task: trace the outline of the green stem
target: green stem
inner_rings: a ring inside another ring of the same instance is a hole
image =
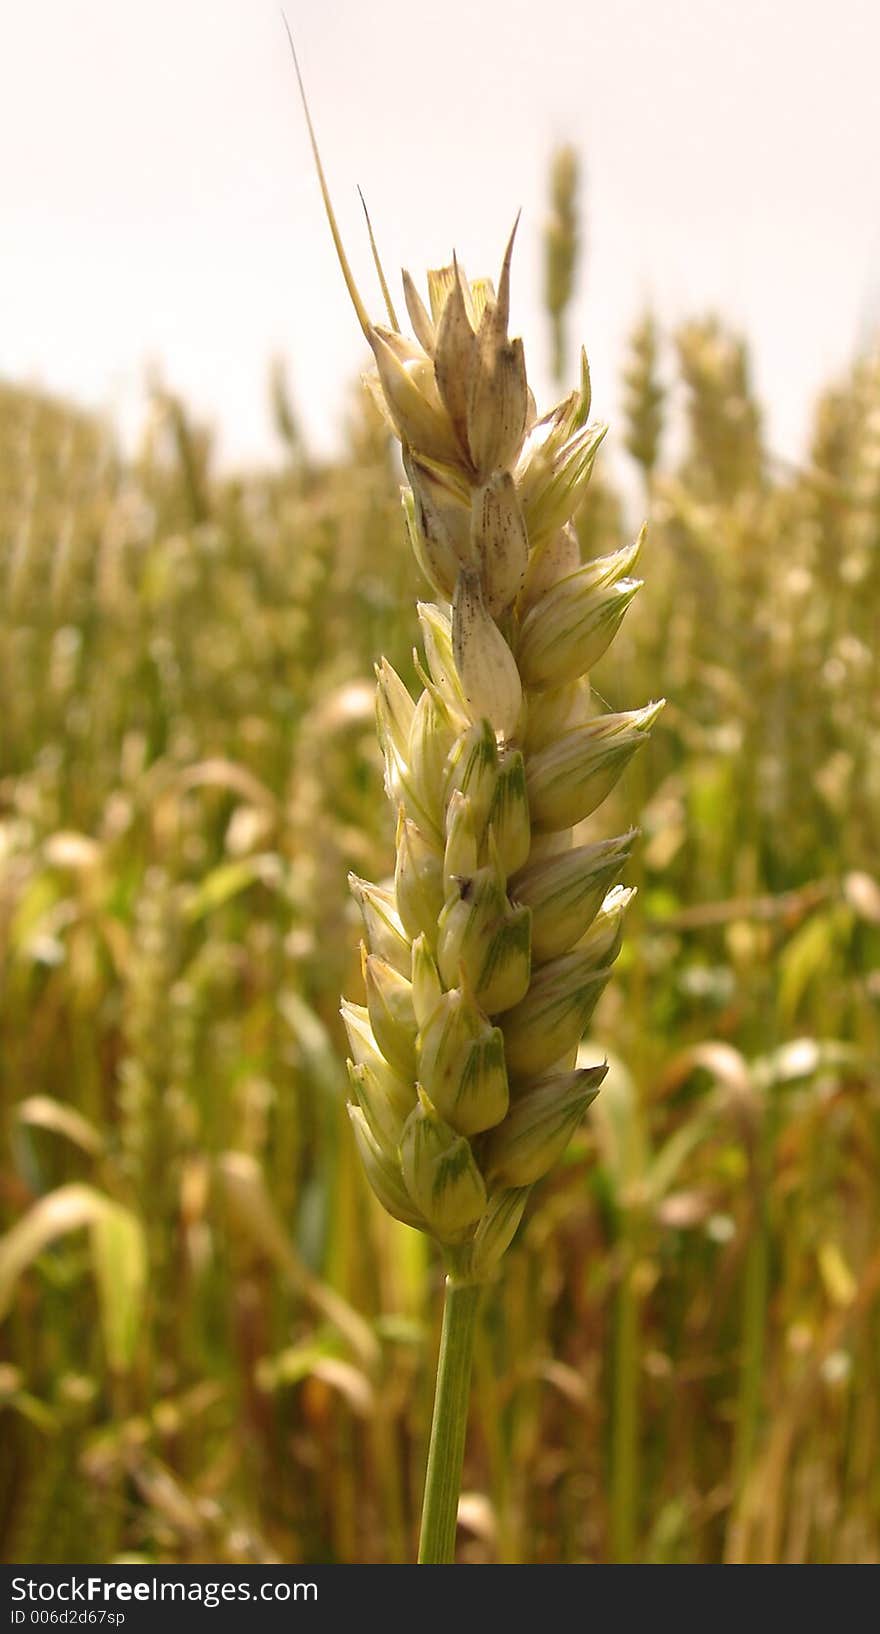
[[[610,1514],[612,1557],[615,1563],[634,1564],[637,1528],[639,1428],[640,1310],[640,1298],[636,1283],[638,1265],[635,1241],[631,1239],[627,1246],[627,1261],[617,1298],[614,1371]]]
[[[426,1476],[418,1560],[420,1564],[448,1564],[453,1562],[467,1420],[476,1315],[481,1289],[477,1283],[458,1283],[449,1276],[447,1282],[432,1426]]]
[[[759,1430],[765,1346],[766,1309],[769,1268],[769,1248],[766,1217],[763,1202],[759,1199],[752,1235],[747,1254],[743,1292],[741,1358],[733,1463],[734,1496],[738,1499],[742,1496],[752,1464]]]

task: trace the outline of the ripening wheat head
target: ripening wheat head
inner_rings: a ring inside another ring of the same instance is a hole
[[[480,1278],[490,1272],[514,1236],[530,1187],[558,1160],[605,1073],[604,1065],[577,1067],[578,1046],[619,948],[622,916],[631,893],[616,883],[630,852],[632,834],[574,848],[573,828],[605,799],[662,707],[597,714],[587,675],[612,639],[641,581],[631,577],[641,542],[582,565],[572,521],[605,429],[588,422],[590,395],[585,358],[580,387],[541,420],[528,387],[522,341],[508,338],[511,236],[496,292],[487,279],[469,283],[458,263],[428,274],[428,305],[404,273],[405,298],[415,340],[391,328],[364,324],[376,363],[375,392],[400,442],[407,476],[403,505],[413,550],[437,600],[418,606],[424,652],[417,700],[386,661],[379,663],[377,709],[387,793],[398,814],[394,878],[382,886],[350,880],[363,917],[366,1004],[342,1003],[351,1049],[352,1123],[369,1182],[388,1212],[438,1239],[458,1277]]]

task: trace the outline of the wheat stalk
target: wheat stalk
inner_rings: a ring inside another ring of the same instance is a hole
[[[470,283],[458,261],[427,274],[427,304],[406,272],[403,291],[414,339],[401,331],[380,269],[391,327],[370,322],[345,258],[309,123],[325,205],[346,282],[377,367],[369,384],[400,445],[407,478],[402,504],[413,550],[436,599],[418,605],[424,656],[415,659],[423,690],[416,699],[384,658],[377,667],[377,715],[387,794],[398,814],[395,875],[383,884],[349,880],[363,917],[362,962],[366,1002],[341,1004],[350,1045],[351,1121],[368,1182],[389,1214],[436,1239],[448,1263],[447,1299],[419,1560],[452,1559],[477,1289],[494,1272],[518,1228],[530,1189],[558,1161],[606,1073],[605,1063],[578,1064],[579,1042],[611,972],[631,891],[617,884],[634,836],[575,847],[573,829],[602,803],[654,723],[662,703],[623,713],[597,713],[587,673],[606,650],[641,582],[631,576],[643,541],[583,564],[572,522],[606,428],[590,422],[590,377],[583,352],[579,387],[540,419],[527,380],[522,341],[508,336],[513,227],[496,290],[487,278]]]

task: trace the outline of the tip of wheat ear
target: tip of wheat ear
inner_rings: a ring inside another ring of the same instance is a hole
[[[282,10],[282,18],[288,39],[303,108],[312,152],[327,220],[340,266],[351,301],[364,334],[368,339],[372,325],[352,273],[346,254],[333,207],[316,137],[302,75],[288,19]]]

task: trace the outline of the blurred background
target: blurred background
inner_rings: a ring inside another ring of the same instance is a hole
[[[397,458],[357,381],[366,360],[324,225],[286,42],[275,4],[112,5],[95,1],[9,18],[0,76],[0,138],[10,154],[0,198],[0,687],[0,1214],[0,1532],[7,1561],[404,1561],[414,1554],[443,1274],[425,1240],[384,1216],[363,1182],[350,1141],[338,994],[357,991],[359,929],[345,874],[387,874],[394,844],[373,730],[372,664],[382,652],[410,679],[419,578],[402,534]],[[481,1317],[458,1553],[466,1561],[880,1561],[880,248],[873,75],[880,21],[867,5],[738,4],[533,8],[517,2],[418,14],[395,0],[290,13],[343,232],[368,306],[381,312],[355,181],[363,186],[387,270],[441,264],[455,245],[471,273],[493,273],[520,204],[514,311],[541,409],[575,384],[581,339],[592,359],[594,412],[613,426],[577,524],[585,557],[615,548],[649,517],[643,590],[595,683],[614,709],[670,699],[654,738],[598,815],[595,836],[642,827],[625,949],[591,1029],[612,1070],[563,1167],[539,1188]]]

